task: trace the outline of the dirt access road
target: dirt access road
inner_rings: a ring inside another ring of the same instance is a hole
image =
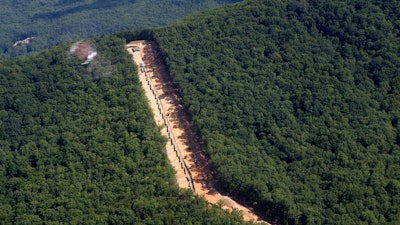
[[[184,109],[182,102],[177,90],[174,89],[167,69],[158,54],[156,43],[141,40],[127,43],[127,50],[133,57],[134,62],[139,66],[139,77],[153,112],[157,125],[162,127],[161,132],[169,141],[166,146],[166,152],[169,159],[176,172],[176,181],[180,188],[192,188],[197,195],[202,196],[209,202],[213,204],[222,204],[222,208],[229,210],[236,209],[242,212],[244,220],[249,221],[268,223],[257,216],[249,209],[238,203],[228,196],[221,195],[218,191],[213,188],[213,173],[209,168],[207,158],[202,149],[199,143],[199,138],[195,132],[191,129],[188,115]]]

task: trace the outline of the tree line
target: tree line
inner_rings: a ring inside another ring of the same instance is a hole
[[[69,43],[64,44],[34,55],[0,61],[0,159],[0,219],[2,224],[250,224],[242,221],[241,214],[236,211],[231,214],[217,206],[209,206],[205,200],[184,189],[179,189],[174,178],[174,172],[164,152],[166,140],[159,132],[137,76],[138,72],[126,50],[124,40],[114,36],[106,36],[91,40],[98,52],[98,57],[88,65],[81,65],[81,62],[68,55]]]
[[[246,199],[247,203],[284,224],[398,224],[400,220],[400,176],[399,83],[399,2],[363,1],[275,1],[249,0],[241,3],[200,13],[165,27],[144,31],[140,34],[156,40],[175,83],[179,89],[186,107],[192,117],[192,123],[201,136],[203,143],[217,174],[219,188],[229,194]],[[137,32],[123,34],[129,39]]]

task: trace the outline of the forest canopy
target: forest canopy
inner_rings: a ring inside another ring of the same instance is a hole
[[[285,224],[400,224],[400,94],[399,57],[400,1],[340,1],[248,0],[241,3],[197,14],[169,26],[153,30],[153,37],[157,42],[185,104],[193,119],[193,125],[201,135],[204,145],[218,176],[218,186],[227,193],[245,199],[248,203]]]
[[[0,224],[249,224],[241,221],[241,214],[237,212],[230,214],[216,206],[210,206],[205,200],[193,195],[189,190],[178,189],[174,177],[174,172],[164,152],[166,139],[160,135],[137,75],[137,69],[125,49],[123,40],[114,36],[107,36],[90,41],[98,50],[98,56],[88,65],[81,65],[81,61],[68,56],[69,44],[64,44],[31,56],[0,61],[0,163]]]
[[[333,224],[337,225],[360,224],[400,224],[400,79],[399,58],[400,2],[393,0],[388,1],[366,0],[344,1],[246,0],[237,4],[200,13],[169,26],[148,30],[118,33],[128,41],[143,37],[157,41],[165,61],[191,115],[193,125],[200,135],[218,179],[218,187],[226,193],[246,200],[247,204],[276,219],[282,224]],[[123,47],[122,40],[112,35],[92,40],[98,51],[98,58],[85,67],[67,55],[68,43],[28,57],[0,61],[0,155],[0,219],[8,224],[54,223],[93,224],[240,224],[239,214],[230,215],[179,188],[174,184],[173,171],[163,152],[164,139],[160,136],[137,79],[137,71]],[[37,21],[52,15],[42,11]],[[74,7],[75,1],[58,1]]]
[[[20,56],[32,52],[41,51],[55,45],[68,41],[128,30],[148,28],[162,26],[178,20],[186,16],[205,9],[238,2],[238,0],[204,0],[200,1],[188,0],[99,0],[57,0],[35,1],[22,1],[0,0],[2,11],[0,15],[0,53],[0,59],[10,57]],[[16,41],[23,40],[30,37],[34,37],[28,45],[24,44],[13,46]]]

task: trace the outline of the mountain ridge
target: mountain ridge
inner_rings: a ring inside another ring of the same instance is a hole
[[[393,204],[398,197],[389,186],[397,185],[400,178],[394,171],[398,169],[399,154],[397,117],[398,64],[399,40],[397,2],[385,3],[378,1],[335,2],[323,1],[261,1],[253,0],[209,11],[180,21],[171,26],[154,30],[154,36],[192,117],[194,125],[200,134],[219,176],[220,188],[231,194],[245,198],[256,207],[278,217],[281,223],[298,224],[396,224],[399,218],[398,208]],[[380,202],[371,206],[370,201]],[[376,177],[382,177],[376,184]]]
[[[363,1],[275,1],[247,0],[235,5],[206,11],[165,27],[135,31],[128,31],[115,34],[127,42],[139,39],[157,40],[161,52],[192,119],[192,124],[200,135],[217,177],[219,189],[244,201],[261,212],[273,216],[282,224],[398,224],[400,220],[399,200],[400,196],[400,124],[399,39],[399,2]],[[13,185],[24,184],[32,169],[38,166],[36,148],[50,150],[46,142],[65,148],[72,142],[74,148],[85,148],[78,143],[87,135],[77,139],[71,131],[61,132],[58,138],[45,131],[41,134],[48,138],[38,144],[26,143],[18,139],[21,128],[32,122],[31,113],[39,127],[63,122],[62,113],[52,113],[47,118],[39,115],[50,108],[27,104],[59,96],[73,107],[66,107],[80,112],[79,95],[90,96],[96,84],[79,82],[70,86],[63,83],[64,75],[86,73],[85,67],[78,67],[59,53],[47,52],[31,57],[2,62],[2,95],[11,95],[0,101],[2,120],[0,135],[10,141],[2,151],[3,178],[2,197],[11,197],[2,207],[5,212],[23,212],[15,210],[30,204],[15,204],[30,200],[28,181],[22,192],[14,192]],[[162,158],[162,154],[151,146],[151,141],[146,139],[151,125],[141,126],[135,121],[143,121],[141,112],[129,119],[132,123],[124,124],[119,110],[113,111],[118,119],[99,113],[100,117],[90,124],[105,124],[106,131],[99,130],[90,135],[92,147],[97,141],[101,144],[100,159],[107,161],[111,155],[104,143],[123,146],[124,130],[142,142],[129,142],[127,150],[132,150],[143,144],[147,146],[133,157],[138,160],[148,157]],[[96,72],[107,69],[106,74],[112,74],[117,71],[126,71],[117,76],[97,80],[104,93],[100,99],[108,106],[122,106],[119,97],[129,93],[131,86],[125,87],[125,93],[120,92],[121,76],[133,72],[123,70],[132,63],[113,55],[112,50],[105,55],[113,61],[87,75],[98,79]],[[153,218],[165,222],[173,219],[159,215],[150,219],[146,215],[154,213],[153,202],[145,204],[143,198],[135,198],[132,208],[143,212],[137,219],[151,224]],[[160,178],[155,178],[156,184],[149,183],[150,190],[172,193]],[[160,164],[154,168],[145,160],[137,172],[143,170],[147,175],[160,170]],[[58,65],[54,79],[61,80],[50,82],[38,75],[50,76],[48,64]],[[56,150],[54,160],[58,160],[53,166],[62,171],[67,164]],[[110,171],[116,170],[105,165],[101,178],[110,178]],[[36,100],[28,101],[32,84]],[[112,44],[99,41],[99,49]],[[27,75],[31,82],[17,83]],[[55,206],[71,207],[64,202],[57,202]],[[202,212],[194,217],[200,219],[207,215]],[[178,195],[182,199],[189,199],[188,195]],[[100,200],[108,200],[105,192]],[[96,159],[90,155],[88,163]],[[70,168],[80,168],[78,163]],[[25,166],[18,169],[18,162]],[[72,95],[64,99],[63,94]],[[31,148],[35,154],[28,154]],[[20,111],[29,116],[19,115]],[[9,219],[5,213],[2,218]],[[49,128],[57,129],[54,124]],[[87,93],[81,93],[82,87]],[[54,188],[50,190],[66,190]]]

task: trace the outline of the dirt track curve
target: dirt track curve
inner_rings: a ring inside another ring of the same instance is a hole
[[[218,191],[213,188],[213,172],[209,169],[206,156],[201,148],[197,134],[191,129],[188,116],[184,108],[180,97],[177,91],[173,87],[170,77],[166,68],[158,54],[156,43],[141,40],[131,42],[127,44],[127,50],[133,57],[134,62],[139,66],[139,77],[153,112],[157,125],[162,126],[161,134],[169,138],[166,147],[166,152],[169,159],[176,172],[176,181],[180,188],[192,188],[197,195],[202,196],[209,202],[213,204],[222,204],[222,208],[229,210],[236,209],[242,212],[244,220],[264,223],[269,224],[250,211],[252,210],[236,202],[228,196],[221,195]]]

